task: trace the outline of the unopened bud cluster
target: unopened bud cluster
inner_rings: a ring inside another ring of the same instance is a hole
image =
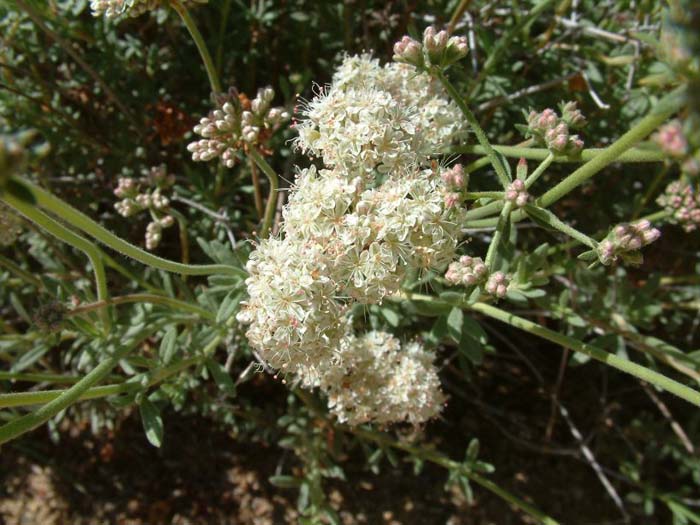
[[[496,271],[489,275],[488,279],[483,289],[489,294],[497,298],[502,298],[506,296],[509,284],[510,284],[510,278],[504,272]]]
[[[601,241],[598,247],[598,255],[601,262],[606,265],[610,264],[616,261],[619,257],[631,252],[636,252],[645,246],[653,242],[659,238],[661,234],[659,230],[653,227],[648,220],[642,220],[631,224],[622,224],[615,226],[611,232],[605,240]]]
[[[653,139],[659,146],[664,153],[670,157],[676,159],[682,159],[688,154],[688,143],[683,132],[680,120],[674,120],[662,126],[653,136]]]
[[[169,213],[170,200],[163,192],[168,190],[174,183],[174,176],[168,175],[165,166],[158,166],[150,169],[145,176],[140,180],[129,177],[119,177],[117,186],[114,191],[115,196],[122,199],[115,204],[116,211],[124,217],[128,218],[144,211],[149,211],[152,218],[151,222],[147,225],[145,237],[145,245],[148,250],[153,250],[157,248],[162,238],[163,229],[171,227],[174,223],[174,218]]]
[[[217,107],[201,120],[194,128],[194,132],[204,138],[188,144],[187,148],[192,154],[192,160],[206,162],[218,157],[226,167],[231,168],[235,165],[237,151],[251,145],[263,144],[279,126],[284,121],[289,118],[289,114],[282,107],[270,107],[274,96],[274,90],[269,87],[259,89],[255,98],[250,100],[232,88],[226,94],[219,94],[214,97]]]
[[[522,207],[526,205],[530,197],[525,185],[524,181],[520,179],[516,179],[508,185],[505,192],[504,199],[517,207]]]
[[[464,198],[463,192],[467,190],[468,176],[464,172],[461,164],[457,164],[452,167],[441,172],[440,177],[444,184],[444,203],[446,208],[452,208],[458,206],[463,202]]]
[[[668,185],[664,193],[657,199],[657,203],[671,213],[671,220],[682,227],[687,232],[694,231],[700,227],[700,193],[697,188],[688,182],[680,180]]]
[[[444,278],[451,284],[455,285],[472,286],[483,285],[485,292],[497,298],[503,298],[506,294],[510,280],[508,276],[500,271],[489,273],[487,266],[480,257],[473,257],[464,255],[450,264]]]
[[[473,286],[483,283],[487,278],[488,270],[483,260],[479,257],[472,257],[465,255],[450,264],[444,278],[450,283],[456,285]]]
[[[419,69],[433,66],[444,68],[466,56],[469,50],[467,39],[462,36],[450,36],[448,32],[443,30],[437,31],[435,27],[430,26],[424,30],[422,43],[406,35],[394,45],[394,61],[412,65]]]
[[[154,10],[160,7],[167,7],[167,1],[163,0],[91,0],[90,5],[93,16],[103,16],[110,19],[125,15],[132,17],[140,16],[148,11]],[[203,4],[209,0],[182,0],[186,4]]]
[[[571,130],[578,130],[585,126],[586,120],[576,106],[576,102],[568,102],[560,105],[561,117],[553,109],[548,108],[540,112],[530,111],[527,120],[527,135],[532,137],[539,145],[543,145],[553,153],[559,155],[578,155],[583,148],[583,141],[575,134],[571,134]]]

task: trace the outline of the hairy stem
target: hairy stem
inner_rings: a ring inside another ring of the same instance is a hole
[[[143,250],[123,240],[65,202],[31,182],[18,177],[13,177],[12,181],[21,186],[33,195],[38,205],[56,215],[80,230],[114,250],[141,263],[161,270],[184,275],[202,275],[223,274],[241,276],[246,276],[242,269],[231,266],[218,264],[206,265],[192,265],[180,263],[161,258]]]
[[[106,276],[100,250],[90,241],[70,230],[35,207],[14,196],[10,192],[6,192],[2,197],[5,202],[33,222],[58,239],[83,252],[88,258],[92,266],[95,280],[98,300],[103,301],[108,301],[109,295]],[[110,314],[108,310],[104,309],[99,312],[104,332],[108,333],[111,327]]]
[[[248,153],[258,167],[264,172],[268,179],[270,184],[270,189],[266,206],[263,223],[260,234],[261,239],[267,238],[273,223],[276,210],[277,196],[279,183],[278,182],[278,177],[274,170],[259,152],[255,148],[251,147],[248,151]]]
[[[558,184],[548,191],[538,199],[538,206],[547,207],[554,203],[599,172],[608,165],[616,161],[624,153],[653,132],[671,116],[683,107],[685,99],[685,86],[673,91],[660,100],[651,112],[611,145],[575,171]]]
[[[543,160],[548,157],[551,153],[547,148],[533,148],[517,146],[510,146],[492,145],[493,149],[504,156],[512,158],[524,158],[528,160]],[[632,148],[618,157],[614,162],[627,163],[640,163],[663,162],[666,156],[658,149],[654,149]],[[580,156],[562,156],[558,155],[553,158],[553,163],[578,163],[590,161],[606,150],[602,148],[590,148],[582,150]],[[458,146],[450,148],[448,153],[455,153],[485,155],[486,151],[481,145],[470,145],[468,146]]]
[[[510,179],[501,161],[496,152],[490,144],[486,135],[472,111],[471,111],[461,95],[447,78],[442,71],[436,69],[431,71],[440,81],[460,109],[476,136],[485,153],[492,165],[500,181],[504,188],[510,183]]]
[[[469,308],[537,336],[575,351],[579,352],[654,385],[675,395],[695,405],[700,407],[700,392],[690,388],[666,376],[598,348],[557,332],[548,329],[538,324],[495,307],[484,303],[473,303]]]
[[[540,207],[545,208],[553,204],[598,173],[610,164],[614,163],[627,151],[654,131],[670,117],[683,107],[685,99],[685,87],[681,86],[663,97],[647,116],[642,119],[627,132],[607,148],[603,149],[600,153],[584,164],[536,200],[535,204]],[[495,226],[497,221],[493,218],[468,224],[474,228]],[[511,215],[512,222],[516,222],[526,218],[525,212],[519,210]],[[466,218],[470,218],[468,211]]]
[[[497,226],[487,251],[487,254],[484,262],[490,272],[495,269],[496,257],[497,251],[504,231],[509,221],[509,217],[514,203],[507,201],[504,206],[499,217]]]
[[[547,169],[550,166],[554,159],[554,156],[551,152],[538,166],[531,175],[527,177],[525,181],[525,186],[528,190],[539,178]]]
[[[199,52],[205,67],[208,77],[212,92],[217,93],[222,93],[222,88],[216,68],[202,36],[188,10],[180,0],[170,0],[171,5],[181,18],[188,30]]]
[[[102,309],[110,305],[118,305],[134,303],[146,303],[163,305],[171,308],[188,312],[194,313],[205,319],[212,320],[216,318],[215,314],[196,305],[170,297],[160,295],[140,293],[126,295],[113,297],[105,301],[100,301],[79,306],[67,312],[67,316],[81,315],[91,311]]]
[[[158,328],[151,326],[134,339],[116,347],[111,355],[103,360],[91,371],[79,381],[43,406],[35,411],[11,421],[0,428],[0,445],[36,428],[78,400],[88,389],[108,375],[126,355],[130,352],[146,337],[150,335]]]
[[[401,298],[412,300],[452,305],[460,308],[473,310],[569,349],[582,353],[592,358],[640,379],[648,382],[687,401],[696,406],[700,406],[700,392],[690,388],[664,375],[625,359],[621,358],[602,349],[546,328],[538,324],[488,304],[479,302],[471,304],[461,301],[448,301],[421,294],[401,294]]]

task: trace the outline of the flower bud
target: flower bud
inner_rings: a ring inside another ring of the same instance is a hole
[[[419,42],[408,36],[403,36],[402,39],[395,43],[393,49],[394,52],[393,61],[407,63],[419,68],[423,67],[424,64],[423,49]]]
[[[577,107],[577,104],[574,100],[561,105],[562,120],[572,129],[580,129],[586,125],[587,123],[586,119]]]

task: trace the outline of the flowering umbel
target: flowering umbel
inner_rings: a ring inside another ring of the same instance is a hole
[[[205,162],[219,157],[224,165],[229,168],[235,167],[237,151],[248,146],[263,143],[278,128],[281,123],[289,118],[289,114],[282,107],[270,107],[275,94],[271,87],[259,89],[256,96],[252,101],[232,88],[227,93],[214,95],[216,107],[194,127],[194,132],[204,138],[189,144],[187,148],[192,154],[192,160]]]
[[[425,73],[416,73],[415,69],[405,64],[390,63],[382,66],[368,55],[346,57],[334,75],[332,84],[319,90],[316,98],[300,105],[297,146],[302,152],[314,157],[320,157],[327,167],[341,166],[351,170],[358,170],[363,177],[371,177],[375,169],[383,173],[397,172],[412,166],[425,164],[430,155],[437,153],[440,147],[451,142],[464,129],[457,106],[449,101],[440,85]]]
[[[466,189],[466,178],[460,166],[441,172],[430,167],[429,157],[461,129],[458,112],[429,77],[399,63],[382,66],[365,55],[346,58],[333,76],[333,82],[303,109],[297,144],[302,151],[321,157],[328,169],[311,168],[300,170],[283,212],[282,238],[263,239],[249,258],[247,286],[249,298],[236,318],[249,326],[246,334],[251,345],[269,365],[298,379],[306,388],[319,387],[328,395],[329,406],[341,421],[357,424],[369,421],[421,423],[438,414],[444,401],[432,356],[415,342],[402,346],[396,338],[379,331],[356,337],[349,314],[354,304],[377,304],[397,292],[408,271],[442,269],[455,257],[463,211],[456,203],[449,205],[446,195]]]

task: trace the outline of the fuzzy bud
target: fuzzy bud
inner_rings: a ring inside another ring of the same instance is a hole
[[[529,195],[522,179],[516,179],[508,186],[505,192],[504,200],[511,202],[518,207],[522,207],[526,205],[529,199]]]
[[[487,272],[487,268],[482,259],[478,257],[462,256],[456,261],[450,264],[444,278],[451,284],[468,286],[472,286],[483,282],[486,278]]]
[[[660,128],[658,132],[653,136],[653,140],[657,143],[663,152],[670,157],[675,158],[682,158],[687,154],[688,148],[688,143],[683,133],[681,124],[679,120],[674,120]]]
[[[411,64],[418,68],[422,68],[424,64],[423,50],[422,46],[419,42],[408,36],[403,36],[402,39],[395,43],[393,49],[394,53],[393,60],[397,62],[401,62]]]
[[[560,106],[561,108],[562,119],[571,129],[581,129],[588,123],[582,112],[577,107],[577,102],[573,101],[564,103]]]
[[[508,286],[510,282],[510,278],[500,270],[491,274],[488,279],[484,288],[487,293],[497,298],[503,298],[507,293]]]

